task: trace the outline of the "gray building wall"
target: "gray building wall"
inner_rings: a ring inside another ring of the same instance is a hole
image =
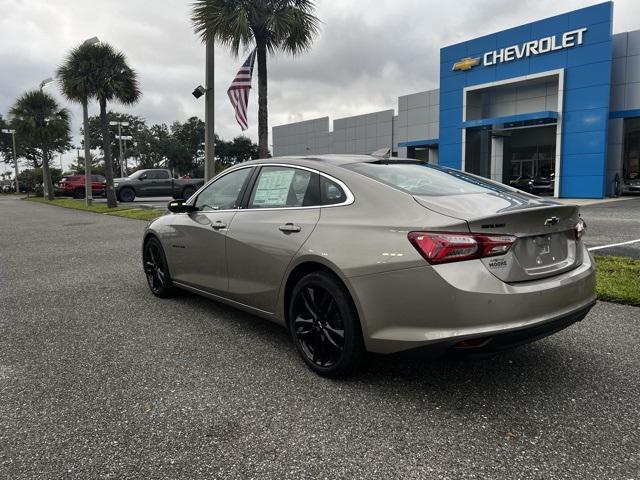
[[[406,147],[398,147],[398,143],[422,140],[431,140],[438,139],[439,135],[439,99],[440,93],[439,89],[426,91],[398,97],[397,133],[395,137],[395,146],[394,151],[397,151],[399,156],[403,157],[407,155]]]
[[[332,153],[331,146],[331,135],[329,131],[329,116],[320,118],[273,127],[272,133],[273,145],[273,152],[274,156],[322,154]]]
[[[330,119],[326,117],[273,127],[272,134],[274,156],[334,153],[341,154],[369,154],[379,149],[392,147],[401,156],[406,156],[406,148],[398,148],[398,143],[415,140],[437,139],[439,130],[439,89],[398,97],[398,116],[392,109],[333,120],[333,131],[329,129]]]
[[[394,114],[394,110],[386,110],[377,112],[361,115],[337,119],[333,122],[333,132],[332,153],[357,154],[368,154],[382,148],[389,148],[392,144],[393,120]]]
[[[489,118],[507,116],[548,110],[553,111],[558,111],[558,78],[543,78],[536,80],[524,82],[519,85],[507,85],[488,88],[469,92],[466,107],[466,120],[474,120],[482,118]]]

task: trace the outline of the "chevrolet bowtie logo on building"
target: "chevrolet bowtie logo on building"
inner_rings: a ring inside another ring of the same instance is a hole
[[[480,62],[480,57],[474,58],[468,57],[454,63],[452,70],[455,71],[464,71],[469,70],[473,67],[478,65]]]

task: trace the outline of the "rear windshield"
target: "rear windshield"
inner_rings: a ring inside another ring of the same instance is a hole
[[[511,190],[456,170],[422,163],[358,163],[347,166],[357,172],[391,186],[407,192],[413,195],[424,195],[431,196],[494,192],[511,192]]]

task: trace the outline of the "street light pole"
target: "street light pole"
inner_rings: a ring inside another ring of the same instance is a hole
[[[126,140],[131,140],[134,138],[129,135],[122,136],[124,135],[117,135],[116,138],[118,138],[120,142],[121,153],[122,163],[122,178],[126,177],[127,168],[126,145]],[[124,147],[122,146],[124,141]]]
[[[206,82],[205,103],[205,158],[204,173],[206,182],[215,176],[215,121],[214,98],[214,41],[209,39],[206,43],[206,69],[205,78]]]
[[[119,150],[120,167],[121,171],[121,177],[125,177],[125,170],[123,160],[123,152],[122,137],[122,133],[121,126],[129,126],[129,122],[115,121],[111,121],[109,125],[117,125],[118,127]]]

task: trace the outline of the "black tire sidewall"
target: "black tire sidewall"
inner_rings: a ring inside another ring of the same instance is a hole
[[[302,277],[294,287],[287,306],[288,327],[293,341],[299,353],[307,365],[315,372],[323,376],[336,377],[347,375],[354,372],[361,364],[364,354],[364,347],[358,315],[349,293],[339,280],[332,275],[324,272],[313,272]],[[294,300],[302,289],[312,285],[319,286],[331,294],[335,300],[344,324],[345,338],[344,350],[338,362],[330,367],[320,367],[307,357],[302,348],[296,334],[293,319],[293,310]]]
[[[128,187],[126,187],[121,190],[120,191],[118,196],[120,201],[123,202],[130,202],[134,201],[136,195],[134,190]],[[125,197],[128,192],[130,196],[130,198],[125,198]]]
[[[164,250],[160,241],[155,237],[151,237],[145,244],[143,252],[143,271],[145,274],[145,279],[150,291],[156,296],[162,298],[170,297],[174,292],[175,288],[172,283],[167,261]],[[144,271],[144,256],[148,247],[152,243],[156,245],[160,253],[165,270],[167,281],[157,292],[153,290],[149,284],[147,275]]]

